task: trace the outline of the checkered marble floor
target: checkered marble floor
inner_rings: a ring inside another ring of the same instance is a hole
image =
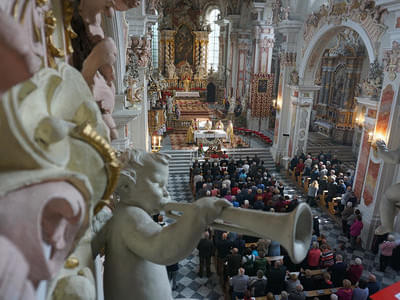
[[[198,256],[198,251],[195,249],[189,257],[179,262],[179,269],[177,277],[178,288],[172,292],[175,299],[184,298],[218,300],[224,300],[223,293],[213,263],[211,269],[213,273],[210,278],[205,277],[199,278],[197,274],[199,265]],[[362,257],[364,268],[363,276],[367,276],[369,272],[373,272],[381,283],[383,288],[400,280],[400,272],[397,272],[388,267],[384,273],[378,271],[379,267],[379,256],[374,254],[370,251],[364,250],[352,250],[350,247],[350,241],[342,234],[341,227],[326,213],[319,208],[312,208],[313,214],[319,216],[321,233],[325,235],[329,244],[333,247],[337,247],[339,241],[345,242],[347,256],[345,261],[349,262],[357,257]],[[169,179],[168,190],[173,200],[181,202],[192,202],[193,198],[190,191],[189,182],[189,176],[185,174],[179,174],[175,175],[170,175]],[[305,197],[292,181],[283,174],[275,173],[277,179],[283,181],[285,188],[285,194],[292,195],[298,195],[301,200]],[[167,218],[167,222],[174,222]]]

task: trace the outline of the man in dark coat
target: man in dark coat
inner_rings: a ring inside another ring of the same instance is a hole
[[[345,279],[347,267],[347,264],[343,262],[343,260],[342,255],[338,254],[337,256],[336,254],[336,263],[330,267],[329,267],[328,271],[331,272],[332,277],[332,281],[335,287],[339,287],[342,286],[343,279]]]
[[[268,287],[268,291],[269,291],[276,295],[281,293],[281,291],[285,290],[285,285],[286,267],[282,265],[281,261],[275,261],[273,267],[268,270],[267,269]]]
[[[209,238],[209,234],[206,230],[206,232],[204,232],[203,237],[199,242],[197,248],[199,251],[200,268],[199,269],[199,276],[202,277],[204,272],[204,267],[206,270],[208,278],[211,274],[210,266],[211,264],[211,258],[213,251],[213,243]]]

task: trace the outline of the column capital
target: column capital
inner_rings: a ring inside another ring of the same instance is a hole
[[[397,0],[376,0],[375,3],[376,6],[380,6],[383,8],[388,10],[389,12],[394,11],[400,11],[400,2]]]

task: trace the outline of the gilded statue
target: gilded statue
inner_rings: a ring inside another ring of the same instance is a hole
[[[233,143],[235,138],[234,137],[234,130],[232,121],[229,121],[226,131],[227,135],[229,139],[230,143]]]

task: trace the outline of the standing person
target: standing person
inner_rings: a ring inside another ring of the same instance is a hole
[[[249,278],[246,274],[245,276],[245,271],[243,268],[239,268],[238,273],[239,274],[230,278],[230,286],[231,284],[233,290],[232,293],[232,300],[241,299],[243,299],[245,291],[246,291],[248,287]]]
[[[209,238],[209,232],[207,231],[203,233],[203,237],[199,242],[197,248],[199,251],[199,258],[200,262],[199,273],[199,277],[203,277],[204,269],[206,269],[207,278],[211,276],[210,264],[211,266],[211,258],[213,251],[213,244],[211,240]]]
[[[347,219],[354,214],[354,209],[352,203],[350,201],[346,203],[346,207],[343,210],[341,215],[342,223],[342,230],[343,234],[347,235],[348,233],[349,228],[347,224]]]
[[[257,273],[257,277],[252,280],[251,281],[249,285],[252,292],[252,295],[255,297],[262,297],[266,296],[267,290],[267,279],[264,275],[264,273],[262,270],[258,270]]]
[[[357,215],[355,222],[351,225],[350,230],[350,232],[351,246],[354,250],[357,245],[357,242],[362,230],[363,226],[362,219],[361,215]]]
[[[332,280],[335,287],[337,287],[341,285],[346,273],[347,268],[347,264],[343,262],[343,260],[342,255],[336,255],[336,263],[329,268],[328,270],[331,272],[332,276]]]
[[[359,280],[361,277],[363,270],[362,261],[361,259],[357,257],[355,260],[355,264],[351,264],[349,268],[347,273],[347,277],[351,282],[351,284],[355,285]]]
[[[228,277],[232,277],[236,275],[234,274],[237,274],[237,270],[241,267],[242,260],[242,256],[240,255],[238,250],[237,248],[233,248],[231,254],[227,256],[227,272]]]
[[[217,256],[217,272],[220,277],[223,278],[224,262],[230,251],[232,244],[228,239],[228,235],[225,231],[222,235],[222,239],[216,242]]]
[[[315,206],[315,199],[318,193],[319,187],[318,181],[316,180],[315,180],[309,185],[308,189],[307,196],[307,203],[311,206]]]
[[[176,278],[179,268],[179,264],[177,263],[174,264],[166,266],[168,277],[171,283],[172,289],[172,290],[176,290],[177,289],[177,285]]]
[[[392,261],[392,259],[393,249],[400,245],[400,239],[396,241],[393,235],[389,234],[386,241],[379,245],[380,253],[380,271],[383,272],[385,271],[386,267],[391,265]]]
[[[320,251],[318,242],[313,242],[312,247],[309,251],[308,253],[307,262],[310,269],[317,269],[319,268],[321,253],[321,249]]]

